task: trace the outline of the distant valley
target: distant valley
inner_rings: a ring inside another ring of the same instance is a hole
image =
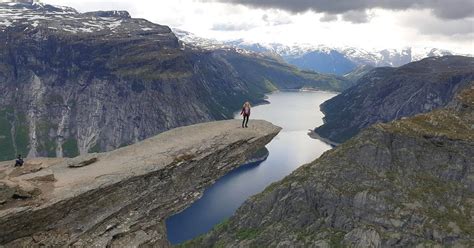
[[[434,48],[413,48],[373,50],[368,50],[352,47],[334,47],[322,45],[317,46],[313,45],[305,44],[286,45],[277,43],[263,44],[241,40],[220,41],[202,38],[191,33],[181,30],[174,30],[178,37],[186,43],[209,49],[213,49],[227,47],[237,48],[249,51],[267,54],[280,57],[287,62],[301,69],[330,74],[343,75],[347,74],[361,66],[382,67],[386,66],[395,67],[401,66],[408,63],[420,60],[427,57],[452,55],[457,54],[449,50]]]

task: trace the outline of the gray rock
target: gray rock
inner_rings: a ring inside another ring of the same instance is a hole
[[[320,240],[316,241],[313,245],[312,243],[311,247],[318,248],[330,248],[330,246],[329,242],[328,242],[324,240]]]
[[[78,168],[90,165],[99,161],[97,154],[86,154],[86,155],[70,159],[69,160],[67,163],[68,163],[68,167],[73,168]]]
[[[199,198],[206,186],[247,160],[253,152],[263,148],[281,129],[265,121],[254,120],[251,127],[245,129],[239,128],[240,120],[231,120],[199,124],[170,130],[136,144],[105,153],[91,155],[99,160],[87,166],[73,169],[69,168],[67,159],[46,167],[53,173],[56,180],[53,184],[48,184],[49,190],[38,197],[25,200],[9,207],[0,209],[0,245],[7,247],[55,246],[96,247],[152,246],[165,247],[169,246],[166,236],[165,219],[171,215],[183,209]],[[36,174],[43,175],[50,172],[43,170],[29,175],[18,176],[17,180],[36,178]],[[86,155],[73,159],[77,162],[91,158]]]
[[[380,236],[376,230],[370,229],[356,228],[351,231],[344,236],[344,241],[343,241],[346,245],[350,247],[361,248],[377,248],[381,247],[381,241]]]
[[[41,190],[36,186],[28,181],[18,180],[0,180],[0,202],[6,203],[15,199],[22,199],[31,198],[40,194]]]

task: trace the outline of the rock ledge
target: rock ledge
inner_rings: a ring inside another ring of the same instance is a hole
[[[249,128],[241,129],[239,120],[230,120],[195,125],[174,129],[130,146],[124,147],[114,151],[83,156],[84,161],[94,157],[96,161],[83,167],[70,168],[71,161],[80,163],[81,157],[70,159],[38,159],[34,165],[41,168],[25,174],[15,170],[26,170],[36,161],[28,161],[24,168],[12,169],[10,164],[0,163],[0,179],[29,182],[41,190],[40,194],[27,199],[16,199],[0,206],[0,245],[11,246],[35,246],[39,245],[54,246],[130,246],[147,245],[168,246],[163,220],[174,213],[181,210],[200,197],[205,187],[251,157],[252,153],[264,147],[281,129],[268,122],[254,120]],[[33,180],[45,177],[53,178],[55,180]]]

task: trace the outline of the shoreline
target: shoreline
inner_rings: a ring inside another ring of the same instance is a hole
[[[329,139],[322,137],[313,130],[309,129],[308,136],[314,139],[317,139],[333,147],[336,147],[340,145],[341,144],[333,141],[332,141]]]
[[[283,89],[271,92],[270,94],[276,92],[324,92],[336,94],[340,94],[341,92],[338,91],[324,90],[308,87],[302,87],[304,88],[296,89]]]

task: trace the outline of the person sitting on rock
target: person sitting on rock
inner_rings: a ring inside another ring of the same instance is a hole
[[[22,166],[24,163],[24,159],[23,161],[22,156],[20,153],[17,157],[15,164],[15,167],[20,166]]]
[[[247,125],[249,120],[250,112],[251,107],[249,102],[248,101],[244,103],[242,110],[240,114],[244,116],[243,117],[242,128],[246,128],[248,127]]]

